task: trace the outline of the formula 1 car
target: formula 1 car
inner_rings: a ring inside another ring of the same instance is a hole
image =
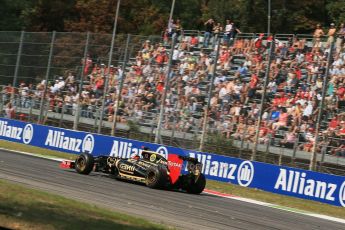
[[[168,160],[158,153],[151,151],[145,150],[141,153],[142,157],[137,156],[134,158],[125,159],[111,156],[101,156],[93,157],[92,155],[85,153],[80,154],[75,161],[63,161],[60,165],[61,168],[73,168],[80,174],[88,174],[92,171],[107,173],[118,179],[133,181],[146,184],[148,187],[158,189],[170,189],[183,190],[192,194],[199,194],[204,190],[206,183],[205,175],[201,173],[202,166],[197,159],[173,154],[169,154],[169,158]],[[187,173],[182,175],[182,167],[187,167]]]

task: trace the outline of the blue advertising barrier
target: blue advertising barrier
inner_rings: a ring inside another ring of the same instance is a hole
[[[11,141],[44,148],[75,154],[86,152],[95,156],[104,155],[108,155],[125,158],[141,153],[143,145],[151,150],[156,151],[167,157],[169,153],[179,154],[185,156],[196,157],[203,165],[203,172],[208,179],[226,182],[246,187],[255,188],[266,191],[330,204],[345,207],[345,177],[319,173],[310,171],[273,165],[259,162],[242,160],[236,158],[172,147],[115,137],[101,135],[58,128],[27,123],[8,119],[0,118],[0,139]]]

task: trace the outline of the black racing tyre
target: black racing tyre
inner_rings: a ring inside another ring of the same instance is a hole
[[[195,194],[200,194],[204,189],[206,185],[206,179],[204,175],[205,174],[200,174],[200,175],[196,181],[194,177],[191,177],[187,187],[186,186],[186,190],[188,193]]]
[[[75,161],[75,167],[76,171],[80,174],[84,174],[86,175],[90,173],[93,169],[94,165],[94,159],[92,155],[87,153],[83,153],[79,155]]]
[[[112,178],[119,179],[119,173],[118,169],[114,166],[112,167],[111,167],[110,171],[110,175]]]
[[[150,188],[158,189],[159,188],[163,188],[166,186],[167,182],[167,170],[163,167],[158,167],[152,166],[154,167],[150,167],[147,171],[146,178],[146,185]]]

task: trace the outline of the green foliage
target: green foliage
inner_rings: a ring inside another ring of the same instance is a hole
[[[228,155],[232,154],[228,151],[231,150],[231,149],[235,151],[235,147],[233,147],[233,141],[227,138],[223,135],[217,134],[208,134],[207,140],[205,144],[205,152],[211,152],[224,155]]]
[[[344,23],[345,21],[345,1],[333,1],[328,4],[327,5],[327,11],[329,12],[329,16],[331,20],[337,24]]]
[[[0,10],[0,30],[19,30],[24,29],[28,31],[74,31],[84,32],[89,31],[97,33],[108,33],[112,31],[117,0],[3,0]],[[268,1],[256,0],[184,0],[175,2],[174,19],[180,19],[184,29],[204,29],[203,22],[211,17],[224,24],[226,19],[230,19],[236,22],[243,32],[265,32],[267,28]],[[316,23],[327,25],[331,22],[339,23],[345,21],[345,2],[338,0],[311,0],[307,1],[293,0],[271,0],[271,31],[275,33],[309,33],[313,30]],[[166,28],[172,1],[150,0],[122,0],[117,30],[121,33],[144,34],[159,34]]]
[[[21,15],[23,19],[23,25],[25,26],[25,30],[30,31],[54,31],[52,30],[60,31],[64,31],[64,22],[65,18],[73,17],[73,11],[72,11],[75,1],[73,0],[30,0],[31,3],[29,7],[23,8]]]
[[[138,133],[140,131],[140,127],[138,123],[134,121],[130,120],[129,121],[128,119],[127,124],[129,127],[129,131],[131,132]]]
[[[27,8],[28,7],[30,7],[33,1],[31,0],[3,0],[1,1],[0,14],[0,30],[5,30],[12,31],[19,30],[23,29],[24,21],[22,17],[21,18],[23,10]]]

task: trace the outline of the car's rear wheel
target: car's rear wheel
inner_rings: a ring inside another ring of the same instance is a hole
[[[75,167],[76,171],[80,174],[88,174],[92,171],[94,164],[94,159],[92,155],[91,154],[83,153],[79,155],[75,161]]]
[[[200,194],[204,189],[206,185],[206,179],[204,175],[205,174],[200,174],[196,180],[195,176],[189,178],[188,185],[187,184],[186,190],[188,193],[195,194]]]
[[[146,179],[146,184],[148,187],[157,189],[158,188],[163,188],[166,186],[167,180],[167,170],[162,167],[151,167],[147,170]]]

